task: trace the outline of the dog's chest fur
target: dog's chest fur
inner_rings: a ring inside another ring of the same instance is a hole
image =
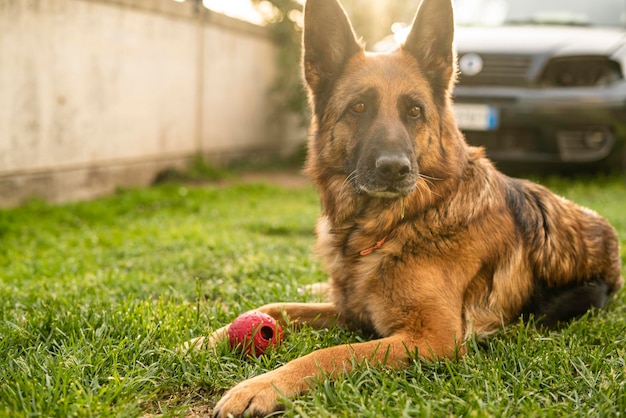
[[[485,265],[490,262],[489,255],[495,245],[488,240],[468,246],[466,236],[472,233],[471,229],[482,223],[469,218],[480,215],[480,205],[491,205],[492,196],[469,196],[465,193],[466,198],[472,200],[476,211],[465,213],[463,217],[448,212],[449,201],[444,200],[421,212],[407,206],[406,217],[402,219],[402,207],[397,203],[388,207],[374,205],[342,224],[333,223],[328,217],[321,217],[317,228],[318,240],[316,248],[330,274],[334,300],[344,322],[349,325],[382,336],[390,335],[406,325],[407,317],[413,316],[417,319],[434,304],[447,304],[464,307],[462,300],[467,297],[467,290],[471,288],[471,302],[478,305],[485,299],[490,285],[489,280],[474,280],[485,274]],[[493,315],[487,315],[491,323]],[[453,193],[447,198],[455,199]],[[410,200],[405,204],[417,203]]]

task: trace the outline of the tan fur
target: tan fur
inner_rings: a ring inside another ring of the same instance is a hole
[[[329,285],[332,303],[272,304],[258,308],[286,324],[308,323],[317,328],[338,324],[377,334],[380,339],[318,350],[265,374],[245,381],[228,391],[215,407],[215,416],[265,415],[278,407],[280,396],[293,396],[311,387],[314,377],[336,377],[363,360],[401,368],[415,351],[422,358],[456,357],[465,353],[464,341],[472,334],[487,335],[523,315],[544,314],[555,321],[578,314],[576,303],[600,307],[622,284],[618,243],[614,229],[597,214],[556,196],[539,185],[506,177],[497,171],[481,150],[467,146],[454,121],[450,96],[455,71],[452,44],[452,12],[449,0],[424,0],[406,44],[392,53],[376,55],[363,52],[341,8],[335,0],[309,0],[306,4],[303,66],[313,113],[307,170],[318,190],[323,208],[318,224],[316,250],[330,276]],[[228,325],[213,333],[207,340],[194,340],[192,346],[212,345],[225,337]]]

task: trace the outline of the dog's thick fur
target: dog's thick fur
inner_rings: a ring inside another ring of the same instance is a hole
[[[579,207],[530,182],[509,178],[497,171],[480,149],[469,147],[455,124],[450,97],[456,71],[453,47],[453,22],[451,0],[423,0],[405,45],[388,54],[366,54],[355,37],[346,15],[336,0],[308,0],[305,7],[303,67],[313,113],[307,171],[319,191],[323,211],[317,227],[317,250],[329,272],[332,303],[267,305],[259,309],[282,321],[284,315],[294,322],[305,322],[321,327],[336,322],[373,333],[380,339],[318,350],[267,373],[245,381],[228,391],[214,409],[215,416],[265,415],[278,408],[279,396],[292,396],[308,389],[311,377],[338,375],[363,360],[400,368],[415,351],[422,358],[455,357],[466,352],[463,343],[470,334],[486,335],[523,316],[531,316],[548,327],[603,305],[622,285],[618,244],[615,230],[595,212]],[[228,325],[209,336],[208,345],[224,338]]]

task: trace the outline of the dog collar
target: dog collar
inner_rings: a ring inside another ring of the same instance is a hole
[[[362,256],[365,256],[370,254],[376,250],[382,247],[387,237],[388,236],[384,236],[381,240],[377,241],[375,245],[366,249],[362,250],[359,254]]]

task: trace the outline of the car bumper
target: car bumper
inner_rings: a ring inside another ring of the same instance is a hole
[[[473,104],[490,106],[496,118],[481,128],[460,126],[466,136],[468,143],[485,147],[489,156],[494,160],[508,162],[563,163],[579,164],[601,162],[616,153],[622,154],[626,137],[626,82],[610,88],[542,89],[482,87],[456,87],[454,94],[456,103],[460,105]]]

